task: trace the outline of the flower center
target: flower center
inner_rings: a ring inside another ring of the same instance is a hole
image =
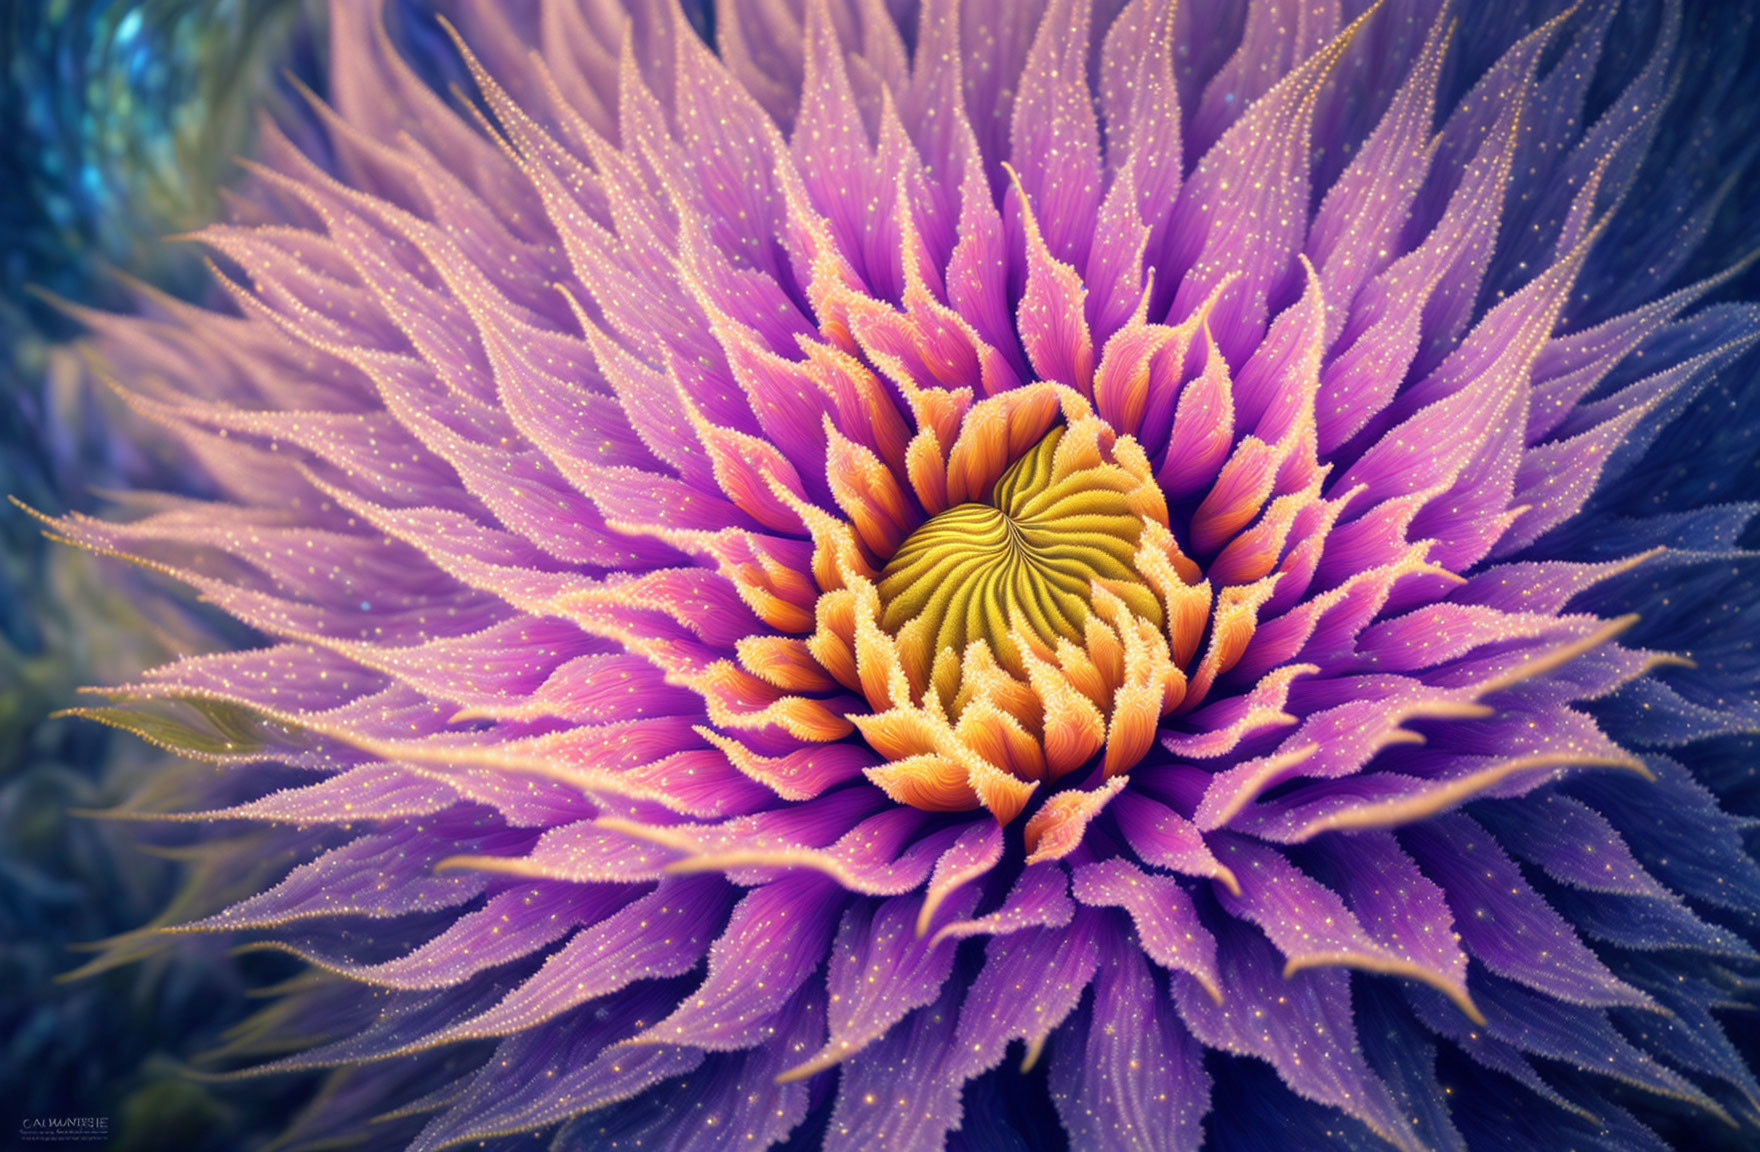
[[[1023,644],[1043,660],[1052,658],[1059,638],[1082,645],[1095,585],[1116,594],[1136,615],[1162,625],[1162,604],[1133,565],[1145,524],[1130,496],[1143,482],[1118,464],[1098,458],[1079,460],[1074,443],[1059,457],[1066,429],[1059,425],[1007,469],[993,487],[988,502],[965,502],[930,518],[907,537],[882,572],[877,587],[883,608],[880,624],[889,635],[927,649],[915,654],[920,666],[929,667],[941,651],[963,654],[970,641],[984,640],[1003,667],[1024,680]]]
[[[1200,568],[1182,553],[1169,527],[1166,498],[1140,445],[1096,416],[1083,396],[1060,386],[1037,385],[990,397],[967,411],[944,450],[947,429],[922,428],[906,456],[918,500],[929,516],[901,539],[878,529],[908,522],[902,501],[849,462],[831,476],[850,521],[816,521],[821,588],[805,653],[822,673],[864,699],[870,710],[839,713],[885,761],[864,771],[893,801],[933,812],[987,808],[1004,824],[1020,815],[1036,791],[1085,770],[1072,795],[1110,788],[1150,752],[1163,716],[1201,699],[1229,661],[1232,641],[1212,641],[1213,654],[1197,659],[1215,600]],[[815,701],[790,696],[764,713],[808,731]],[[780,644],[746,646],[770,683],[780,683]],[[1026,834],[1030,844],[1071,804],[1104,800],[1047,801]],[[844,733],[820,722],[830,740]],[[879,571],[868,557],[888,557]]]

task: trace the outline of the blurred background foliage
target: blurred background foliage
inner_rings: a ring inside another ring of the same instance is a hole
[[[190,1056],[219,1042],[255,1005],[248,990],[275,975],[231,956],[221,942],[202,942],[74,980],[59,979],[82,961],[81,946],[149,923],[176,893],[178,866],[142,851],[124,824],[79,815],[121,802],[158,755],[96,724],[55,715],[76,702],[77,686],[128,679],[149,663],[201,645],[199,631],[175,611],[147,620],[120,567],[46,540],[34,519],[9,504],[0,514],[0,1147],[9,1144],[25,1117],[108,1116],[112,1149],[240,1149],[265,1144],[283,1125],[307,1085],[273,1082],[222,1091],[183,1074]],[[0,0],[0,481],[0,493],[46,513],[95,505],[102,490],[125,481],[176,485],[105,427],[77,345],[77,328],[48,297],[105,308],[131,306],[123,273],[182,296],[198,297],[206,280],[198,250],[163,240],[222,215],[221,189],[238,177],[233,158],[248,151],[258,108],[290,105],[288,74],[312,80],[320,73],[321,9],[309,0]]]

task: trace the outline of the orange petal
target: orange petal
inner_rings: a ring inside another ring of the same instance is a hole
[[[955,730],[960,740],[990,763],[1006,769],[1017,778],[1025,780],[1041,780],[1045,774],[1044,751],[1038,739],[1026,731],[1017,718],[985,699],[973,702],[962,714]]]
[[[1116,693],[1108,730],[1103,771],[1108,778],[1117,776],[1135,765],[1152,746],[1162,711],[1163,688],[1158,684],[1129,684],[1121,686]]]
[[[878,557],[890,556],[915,524],[917,518],[892,473],[865,447],[852,443],[828,427],[827,475],[834,497],[866,547]]]
[[[1244,653],[1256,630],[1258,608],[1270,596],[1277,578],[1273,577],[1251,585],[1224,588],[1218,598],[1209,646],[1191,682],[1180,709],[1189,711],[1205,698],[1216,677],[1231,669]]]
[[[806,641],[795,637],[773,636],[753,636],[741,639],[736,646],[740,662],[747,670],[779,688],[792,692],[821,692],[833,690],[837,683],[813,657]]]
[[[1050,779],[1054,781],[1085,764],[1103,745],[1105,737],[1105,721],[1097,707],[1054,667],[1031,653],[1024,653],[1030,684],[1042,703],[1042,742]]]
[[[1126,784],[1129,777],[1118,776],[1110,780],[1100,788],[1089,791],[1069,791],[1052,796],[1028,821],[1023,831],[1028,865],[1063,858],[1080,845],[1087,825]]]
[[[967,769],[955,761],[934,753],[927,753],[892,761],[866,770],[867,778],[897,803],[929,811],[955,812],[972,810],[982,806],[978,792],[969,784]]]
[[[942,740],[941,733],[928,715],[917,709],[897,709],[872,715],[851,717],[865,741],[881,755],[890,760],[904,760],[912,757],[936,752]]]
[[[907,474],[918,501],[926,513],[932,516],[950,507],[945,461],[939,440],[932,430],[924,428],[910,441],[906,454]]]

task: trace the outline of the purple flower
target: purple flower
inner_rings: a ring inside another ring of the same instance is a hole
[[[1576,6],[1534,21],[1428,4],[928,0],[719,4],[712,50],[669,3],[502,5],[455,6],[476,97],[451,104],[413,71],[365,4],[333,4],[333,100],[304,151],[270,127],[239,219],[202,234],[227,265],[228,312],[156,302],[149,318],[94,317],[115,377],[211,487],[211,499],[156,498],[137,519],[58,521],[66,536],[173,574],[263,639],[153,670],[101,715],[221,767],[165,786],[217,827],[262,830],[205,843],[206,904],[180,930],[239,933],[315,966],[230,1053],[267,1069],[341,1068],[295,1136],[409,1138],[419,1150],[561,1125],[562,1147],[916,1149],[1058,1139],[1032,1085],[1045,1085],[1071,1148],[1184,1148],[1262,1137],[1400,1147],[1642,1145],[1647,1130],[1605,1090],[1614,1081],[1753,1132],[1760,1089],[1710,1011],[1745,992],[1760,884],[1736,820],[1664,748],[1753,727],[1751,660],[1727,634],[1629,632],[1646,584],[1705,597],[1752,509],[1622,518],[1604,496],[1760,329],[1755,307],[1701,302],[1723,281],[1673,282],[1716,206],[1667,212],[1644,172],[1677,64],[1678,8],[1628,12],[1645,50],[1602,55],[1618,7]],[[287,855],[285,878],[240,879]]]

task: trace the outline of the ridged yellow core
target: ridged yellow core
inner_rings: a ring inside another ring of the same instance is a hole
[[[1094,583],[1116,594],[1135,614],[1160,626],[1164,620],[1161,602],[1133,565],[1145,522],[1127,498],[1143,481],[1113,462],[1097,462],[1073,469],[1058,467],[1057,450],[1066,430],[1060,425],[1011,465],[994,485],[988,503],[967,502],[945,510],[911,532],[885,567],[878,582],[883,630],[903,641],[902,628],[921,617],[922,624],[909,630],[917,643],[933,647],[915,655],[926,669],[942,651],[962,656],[971,640],[985,640],[1000,664],[1018,677],[1027,676],[1017,637],[1043,658],[1051,657],[1059,638],[1081,645]]]

